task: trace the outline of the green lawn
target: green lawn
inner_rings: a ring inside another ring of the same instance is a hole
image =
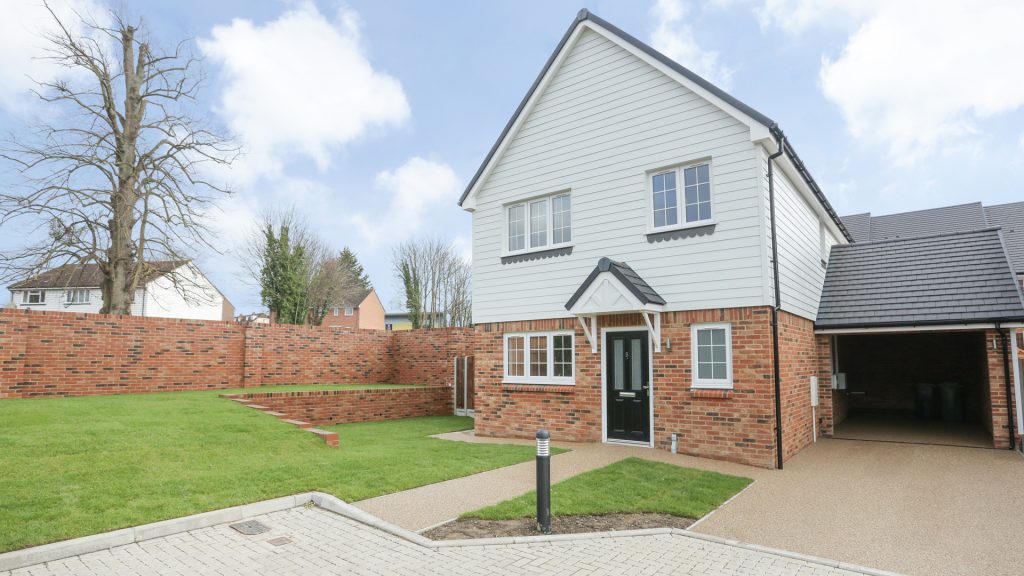
[[[328,448],[317,436],[216,395],[220,392],[185,392],[76,398],[0,400],[0,552],[306,491],[319,490],[353,501],[530,460],[535,452],[532,446],[459,443],[427,438],[434,434],[472,428],[470,418],[438,417],[327,427],[340,433],[341,449]]]
[[[635,458],[627,458],[603,468],[584,473],[553,485],[551,497],[551,514],[557,516],[614,514],[619,513],[661,513],[694,519],[698,519],[710,512],[751,483],[751,479],[698,470]],[[536,492],[531,493],[464,515],[464,517],[500,520],[530,517],[536,515]]]
[[[407,388],[422,388],[422,385],[388,384],[371,383],[365,384],[329,385],[323,384],[319,385],[315,384],[311,385],[279,385],[219,390],[217,394],[233,394],[256,393],[281,392],[324,391],[355,389]]]

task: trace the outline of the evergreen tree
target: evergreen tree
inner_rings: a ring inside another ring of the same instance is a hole
[[[422,311],[420,299],[420,283],[417,271],[407,262],[401,262],[401,273],[406,295],[406,303],[412,328],[417,329],[422,326]]]
[[[306,322],[308,311],[308,296],[306,284],[307,264],[305,251],[302,246],[292,246],[290,239],[288,226],[282,226],[276,235],[272,226],[268,225],[264,231],[265,245],[264,263],[261,275],[261,296],[263,304],[272,312],[278,323],[287,324],[302,324]]]
[[[348,271],[349,276],[354,284],[365,290],[371,289],[372,285],[368,276],[359,262],[355,253],[351,251],[348,247],[344,247],[339,256],[339,263],[342,270]]]

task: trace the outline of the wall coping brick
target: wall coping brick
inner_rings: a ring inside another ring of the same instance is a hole
[[[512,392],[535,392],[544,393],[567,394],[575,394],[575,386],[571,385],[554,385],[532,384],[502,384],[502,390]]]
[[[729,399],[733,398],[733,390],[706,389],[694,388],[690,388],[690,396],[694,398],[711,399]]]

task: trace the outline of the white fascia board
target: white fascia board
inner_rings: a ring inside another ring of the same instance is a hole
[[[978,323],[972,324],[928,325],[883,327],[841,328],[815,330],[815,334],[826,335],[859,334],[886,333],[919,332],[970,331],[996,329],[995,323]],[[1024,327],[1023,323],[1005,323],[1000,325],[1001,328],[1015,329]]]
[[[472,212],[476,209],[475,200],[476,195],[487,180],[496,165],[518,133],[525,121],[529,116],[548,86],[559,70],[565,59],[577,42],[585,27],[578,25],[555,59],[515,120],[511,128],[505,136],[470,190],[461,207],[468,212]]]

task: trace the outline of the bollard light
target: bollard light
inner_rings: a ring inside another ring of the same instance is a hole
[[[538,529],[542,534],[550,534],[550,445],[550,433],[545,429],[540,429],[536,434],[537,447],[536,464],[537,521]]]

